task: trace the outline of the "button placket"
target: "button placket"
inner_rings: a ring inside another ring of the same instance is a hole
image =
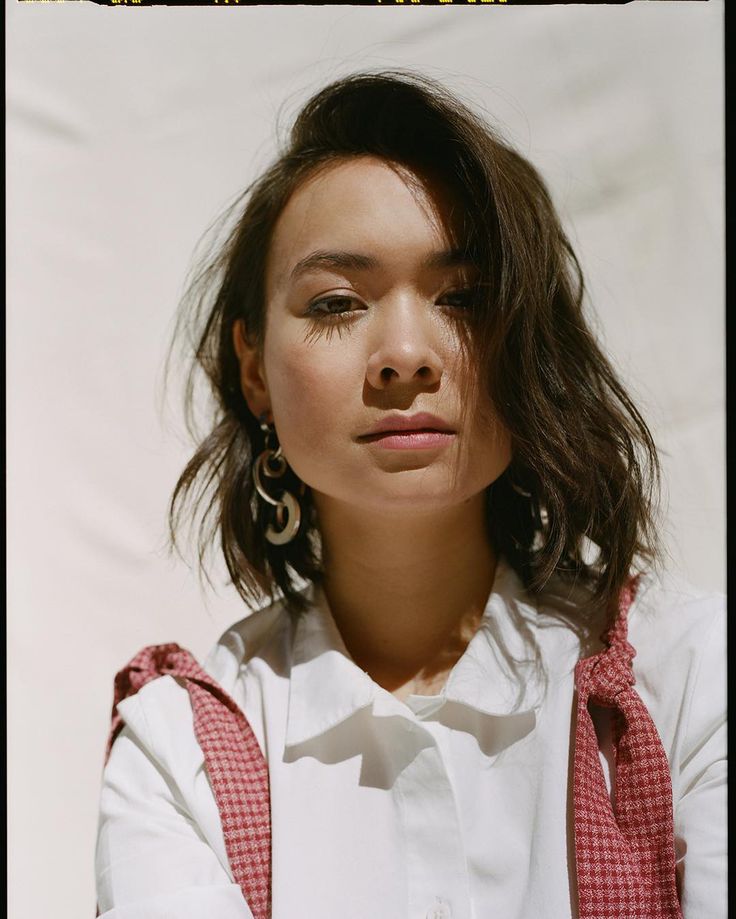
[[[427,912],[426,919],[452,919],[452,911],[450,905],[444,900],[438,897],[435,903]]]
[[[456,908],[451,910],[450,903],[457,896],[460,901],[466,896],[467,870],[455,799],[439,746],[435,738],[419,724],[414,728],[431,736],[431,744],[423,747],[398,777],[397,786],[400,791],[406,837],[406,863],[409,897],[409,915],[414,919],[453,919],[453,915],[467,919],[470,915],[470,904],[460,902],[459,913]],[[432,894],[432,888],[442,890],[442,895]]]

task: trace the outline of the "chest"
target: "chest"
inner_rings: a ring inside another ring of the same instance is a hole
[[[433,713],[428,699],[423,711],[378,715],[364,708],[335,729],[270,761],[273,855],[273,917],[347,915],[354,917],[479,919],[492,913],[509,919],[542,915],[563,919],[571,916],[570,878],[569,757],[572,685],[568,683],[552,688],[540,710],[495,717],[449,701]],[[270,748],[279,749],[279,718],[265,726]]]

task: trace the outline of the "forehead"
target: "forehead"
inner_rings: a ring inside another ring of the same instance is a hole
[[[412,259],[425,260],[428,254],[451,246],[456,235],[452,226],[452,201],[439,184],[420,177],[406,168],[374,157],[360,157],[331,164],[305,180],[292,195],[278,219],[272,237],[267,264],[267,287],[271,292],[286,283],[293,266],[314,251],[339,249],[365,253],[385,266],[409,265]]]

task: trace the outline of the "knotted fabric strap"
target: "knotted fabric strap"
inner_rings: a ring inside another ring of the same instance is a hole
[[[576,664],[577,712],[574,759],[574,820],[579,919],[682,919],[676,885],[671,781],[668,761],[652,718],[633,687],[635,681],[631,666],[635,651],[627,640],[627,615],[638,585],[633,578],[622,592],[617,619],[604,638],[606,650]],[[182,680],[191,696],[195,733],[203,753],[221,818],[227,853],[233,874],[243,893],[255,919],[270,917],[270,807],[267,765],[247,719],[227,693],[177,643],[144,648],[116,677],[112,724],[106,755],[123,723],[116,705],[158,676],[169,675]],[[612,806],[600,762],[598,742],[588,703],[611,708],[615,770]]]
[[[195,734],[202,751],[221,819],[227,855],[232,872],[255,919],[269,919],[271,910],[271,842],[268,768],[256,738],[244,714],[233,700],[197,663],[191,654],[175,643],[145,647],[116,675],[111,729],[106,754],[107,761],[114,739],[124,723],[117,711],[118,703],[135,693],[150,681],[166,674],[183,681],[191,699]]]
[[[577,704],[574,763],[574,829],[580,919],[682,919],[676,884],[671,778],[668,761],[653,720],[633,686],[635,682],[631,664],[636,652],[627,639],[627,617],[639,580],[634,577],[622,591],[616,621],[603,638],[607,646],[600,654],[581,660],[575,668]],[[612,725],[615,772],[612,804],[606,787],[595,729],[588,707],[589,703],[612,709]]]

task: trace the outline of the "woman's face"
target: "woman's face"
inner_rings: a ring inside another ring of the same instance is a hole
[[[448,219],[449,205],[438,189],[419,182],[415,176],[370,156],[331,164],[299,186],[280,215],[273,234],[266,270],[267,313],[263,348],[260,353],[246,345],[240,325],[235,334],[244,393],[254,415],[270,410],[283,452],[296,474],[313,489],[317,504],[331,499],[377,510],[429,511],[468,500],[483,490],[503,472],[510,460],[510,438],[494,417],[488,397],[479,393],[460,342],[475,269],[457,258]]]

